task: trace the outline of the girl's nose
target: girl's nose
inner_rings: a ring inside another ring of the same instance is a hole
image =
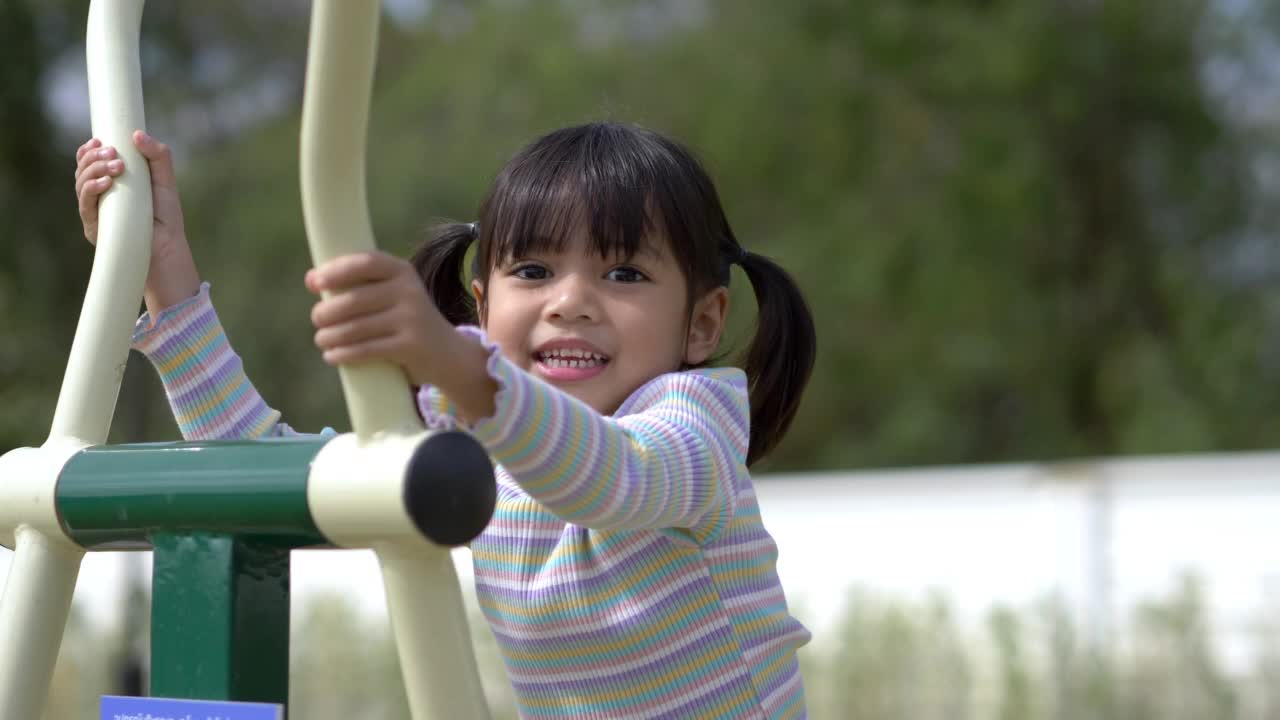
[[[562,277],[555,287],[552,298],[546,307],[546,313],[549,319],[564,321],[595,321],[599,319],[599,307],[596,301],[595,294],[590,282],[576,275],[567,275]]]

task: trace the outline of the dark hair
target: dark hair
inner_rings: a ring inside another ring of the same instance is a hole
[[[816,356],[816,337],[811,313],[796,283],[781,267],[763,256],[744,252],[733,233],[711,179],[690,151],[659,133],[620,123],[595,123],[552,131],[520,151],[500,172],[480,208],[478,223],[438,225],[412,258],[437,306],[453,324],[477,323],[479,318],[462,273],[464,260],[473,240],[476,246],[470,270],[482,283],[502,258],[561,248],[579,222],[587,222],[594,247],[604,257],[631,257],[660,229],[687,281],[689,303],[716,287],[728,286],[731,263],[741,264],[754,290],[758,307],[757,328],[743,361],[750,388],[751,424],[748,465],[766,455],[784,435],[796,412]]]

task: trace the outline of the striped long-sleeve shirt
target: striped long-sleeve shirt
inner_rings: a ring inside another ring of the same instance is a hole
[[[733,367],[665,374],[643,385],[609,418],[510,364],[488,343],[488,372],[499,385],[494,416],[463,426],[483,444],[497,463],[498,502],[491,524],[471,545],[478,598],[500,648],[523,718],[793,718],[807,715],[796,652],[810,637],[790,612],[776,571],[777,547],[765,529],[745,462],[749,419],[745,375]],[[133,343],[157,366],[184,438],[262,437],[292,433],[247,380],[204,288],[196,298],[161,313],[153,326],[144,315]],[[455,409],[439,391],[424,387],[418,402],[430,427],[462,426]],[[478,328],[459,328],[483,339]]]

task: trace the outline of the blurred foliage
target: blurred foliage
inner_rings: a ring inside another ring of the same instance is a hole
[[[800,654],[811,717],[821,720],[1273,720],[1280,703],[1275,657],[1280,656],[1280,605],[1258,609],[1247,646],[1241,648],[1229,628],[1212,626],[1201,583],[1187,577],[1163,597],[1149,600],[1133,610],[1104,648],[1079,641],[1083,630],[1061,602],[1051,599],[1027,608],[992,608],[983,622],[957,613],[938,594],[921,601],[890,597],[864,589],[851,591],[841,619],[827,625]],[[358,717],[370,720],[409,720],[387,620],[359,610],[352,599],[337,594],[312,597],[293,624],[290,716],[318,720]],[[90,717],[105,687],[107,659],[99,654],[109,635],[77,616],[67,629],[46,718]],[[516,717],[507,680],[490,631],[472,605],[471,627],[484,686],[496,720]],[[1234,662],[1225,662],[1223,647],[1237,645]]]
[[[1273,718],[1278,686],[1255,680],[1280,638],[1274,631],[1252,635],[1246,658],[1228,670],[1221,649],[1232,642],[1229,631],[1212,627],[1201,584],[1187,577],[1166,597],[1150,601],[1135,609],[1118,636],[1108,639],[1107,647],[1094,647],[1077,639],[1081,629],[1059,600],[1047,600],[1032,608],[993,608],[984,626],[957,618],[942,597],[919,602],[888,598],[864,590],[852,593],[840,628],[803,651],[811,714],[816,718],[849,718],[853,720],[964,718],[1000,720],[1113,719],[1221,720]]]
[[[1271,236],[1280,157],[1267,113],[1276,103],[1270,74],[1280,17],[1273,4],[1166,0],[1012,2],[677,0],[401,0],[387,4],[372,112],[368,172],[374,226],[384,248],[406,253],[433,217],[471,218],[488,183],[515,149],[551,128],[601,117],[640,122],[683,139],[705,157],[743,242],[790,267],[810,296],[820,333],[819,366],[793,431],[764,469],[803,469],[1254,448],[1273,446],[1280,422],[1264,390],[1280,381],[1280,254]],[[312,349],[301,275],[308,265],[297,188],[297,140],[308,3],[155,3],[146,8],[143,55],[150,130],[175,144],[193,246],[229,332],[263,394],[298,427],[346,426],[337,382]],[[40,443],[52,409],[91,256],[77,229],[70,170],[74,148],[88,136],[82,49],[84,3],[14,0],[0,8],[0,212],[7,220],[0,265],[0,448]],[[177,435],[150,368],[134,357],[122,395],[113,440],[163,439]],[[734,347],[744,347],[754,301],[735,277]]]
[[[409,718],[408,706],[403,685],[398,682],[400,670],[389,628],[385,622],[375,623],[361,617],[351,603],[341,596],[322,596],[310,603],[291,630],[290,713],[291,717],[340,720],[344,718]]]

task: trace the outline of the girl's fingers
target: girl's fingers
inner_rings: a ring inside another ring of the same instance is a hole
[[[152,184],[168,187],[176,186],[176,177],[173,169],[172,156],[169,146],[155,139],[141,130],[135,130],[132,137],[135,146],[148,161],[151,173]]]
[[[311,274],[309,284],[320,290],[337,290],[392,277],[399,269],[397,259],[377,251],[370,251],[340,256],[324,263],[314,269]]]
[[[82,202],[91,202],[96,204],[98,196],[102,194],[113,183],[113,178],[109,176],[104,176],[91,180],[87,180],[82,183],[78,191],[78,196]]]
[[[391,336],[385,336],[358,343],[324,350],[322,356],[325,362],[333,366],[357,363],[380,361],[390,361],[389,357],[397,350],[397,340]]]
[[[398,324],[390,311],[384,312],[321,328],[315,333],[314,340],[317,347],[325,352],[346,347],[364,345],[371,342],[394,337],[399,331]]]
[[[76,177],[76,188],[77,194],[81,194],[82,190],[85,186],[92,186],[97,181],[119,175],[124,171],[123,161],[119,159],[103,159],[89,163]],[[97,183],[102,187],[108,187],[109,183]]]
[[[89,224],[95,222],[98,200],[99,196],[109,188],[113,179],[107,175],[82,184],[78,191],[78,206],[82,222]]]
[[[395,287],[388,283],[371,283],[337,293],[317,303],[312,309],[311,318],[314,326],[320,328],[347,322],[360,317],[379,314],[396,303]]]
[[[112,147],[90,149],[78,158],[76,173],[78,176],[84,173],[86,169],[96,162],[114,159],[118,157],[116,150]]]
[[[96,138],[92,138],[77,148],[76,155],[77,166],[79,166],[80,161],[87,152],[101,145],[101,141]]]

